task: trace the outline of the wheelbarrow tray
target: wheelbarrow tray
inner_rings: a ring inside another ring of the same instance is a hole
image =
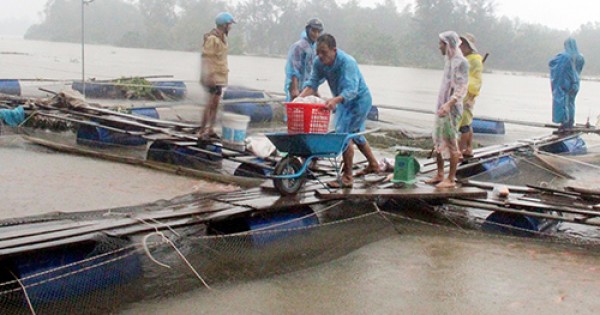
[[[270,133],[265,135],[274,145],[279,151],[288,153],[288,155],[303,157],[308,157],[312,156],[317,157],[337,157],[342,153],[351,137],[348,137],[349,133],[301,133],[297,134],[279,133]]]

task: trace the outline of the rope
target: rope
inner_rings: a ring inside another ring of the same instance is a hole
[[[11,271],[9,271],[10,273],[15,279],[16,280],[23,291],[25,298],[29,308],[32,315],[36,315],[36,313],[29,296],[25,287],[16,275]]]
[[[166,243],[170,245],[184,262],[207,289],[212,290],[212,289],[208,284],[196,270],[187,259],[175,245],[172,241],[165,236],[163,232],[154,232],[150,233],[143,238],[142,244],[148,258],[160,266],[170,269],[172,268],[168,265],[163,263],[154,258],[148,249],[147,244],[147,239],[152,236],[156,235],[160,236],[164,243]]]
[[[107,264],[112,263],[125,258],[135,253],[135,251],[132,251],[126,255],[120,256],[100,262],[100,263],[83,268],[67,273],[57,276],[53,277],[34,283],[27,285],[27,287],[33,287],[37,286],[67,277],[73,275],[87,271]],[[94,260],[106,255],[105,253],[101,255],[95,256],[90,258],[66,265],[53,269],[55,271],[76,265],[81,264],[87,261]],[[50,273],[47,271],[28,276],[20,280],[23,280]],[[4,294],[18,291],[20,289],[14,289],[1,292],[0,291],[0,295]],[[9,281],[11,282],[1,284],[6,285],[10,283],[14,283],[14,281]],[[121,250],[117,250],[116,252]]]
[[[166,237],[164,233],[158,230],[158,225],[153,225],[147,222],[141,218],[135,218],[139,221],[154,228],[155,232],[147,234],[142,240],[143,248],[148,258],[152,261],[158,265],[166,268],[171,269],[171,266],[161,262],[154,258],[149,249],[147,245],[147,241],[151,236],[156,235],[160,236],[163,242],[166,243],[172,247],[184,262],[207,289],[212,289],[208,284],[196,270],[187,259],[170,239]],[[154,222],[166,227],[177,236],[180,237],[180,234],[175,231],[168,225],[153,219]]]
[[[49,274],[57,272],[63,269],[69,268],[81,264],[102,258],[106,256],[113,255],[120,252],[130,249],[134,247],[133,245],[122,248],[91,257],[71,263],[65,265],[50,269],[46,270],[42,272],[30,275],[22,278],[21,280],[27,280]],[[0,287],[14,283],[14,281],[4,283],[0,283]],[[40,284],[38,283],[27,285],[30,287]],[[75,273],[77,272],[67,273],[66,275]],[[94,265],[95,266],[99,266],[102,264]],[[126,257],[126,254],[121,257]]]
[[[386,221],[391,224],[394,229],[398,234],[402,234],[402,230],[401,232],[394,223],[387,217],[384,214],[379,207],[376,202],[372,202],[372,204],[376,210],[379,215]]]

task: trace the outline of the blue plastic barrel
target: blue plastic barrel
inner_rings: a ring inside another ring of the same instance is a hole
[[[546,232],[557,227],[559,221],[555,220],[535,217],[520,214],[503,212],[501,211],[494,211],[487,217],[482,226],[483,231],[493,232],[525,237],[536,236],[536,232]],[[544,213],[544,211],[534,209],[529,211]]]
[[[21,89],[20,85],[19,80],[13,79],[0,79],[0,93],[2,93],[11,95],[20,96],[21,94]]]
[[[586,154],[587,150],[586,142],[579,136],[577,136],[572,138],[540,147],[540,150],[551,153],[558,154],[564,153],[573,155]]]
[[[222,107],[224,111],[242,115],[249,116],[251,123],[268,122],[273,120],[273,111],[272,107],[268,104],[250,103],[237,103],[233,104],[226,104]]]
[[[483,231],[527,237],[536,235],[532,232],[540,232],[540,228],[542,225],[540,219],[533,217],[517,214],[495,211],[488,216],[482,226]]]
[[[492,161],[487,162],[483,164],[484,171],[490,174],[491,179],[497,179],[507,177],[518,173],[518,167],[515,160],[512,156],[504,156],[500,158]]]
[[[307,232],[301,228],[304,228],[319,224],[319,220],[310,207],[301,207],[273,213],[263,213],[251,217],[247,219],[250,231],[259,230],[259,233],[251,233],[252,241],[254,245],[259,246],[267,245],[272,242]]]
[[[223,100],[237,99],[252,98],[261,99],[265,97],[264,92],[260,91],[252,90],[244,87],[238,86],[228,86],[223,93]]]
[[[157,110],[153,107],[146,107],[144,108],[135,108],[131,109],[131,114],[140,116],[144,116],[153,118],[158,119],[159,117]]]
[[[42,250],[15,257],[5,267],[11,266],[12,272],[22,280],[23,286],[27,286],[27,295],[34,306],[47,303],[66,302],[80,296],[85,296],[103,290],[110,290],[132,282],[142,274],[142,270],[138,255],[131,250],[119,251],[98,258],[94,258],[103,253],[102,244],[94,242],[70,245],[49,250]]]
[[[221,156],[214,155],[207,153],[195,151],[185,147],[167,143],[160,141],[155,141],[150,147],[147,153],[147,159],[150,160],[169,164],[182,166],[193,169],[210,169],[212,170],[219,165],[222,160]],[[221,153],[221,148],[222,147],[210,144],[200,146],[201,149],[216,153]]]
[[[157,81],[152,83],[154,89],[161,92],[166,95],[174,99],[181,99],[185,97],[187,90],[185,83],[182,81]]]
[[[88,97],[97,98],[113,98],[118,95],[117,91],[114,85],[107,82],[100,83],[92,82],[85,82],[85,94],[84,89],[82,81],[74,81],[72,84],[72,88],[80,93],[84,94]]]
[[[89,146],[102,148],[110,145],[133,146],[145,145],[147,143],[144,138],[137,136],[114,132],[104,128],[85,125],[80,125],[77,131],[77,143]]]
[[[489,179],[493,180],[502,178],[510,176],[519,173],[518,167],[515,160],[512,156],[502,156],[500,158],[470,167],[465,168],[457,171],[457,176],[461,178],[466,178],[481,174],[485,172]]]
[[[268,245],[269,243],[298,235],[307,234],[306,228],[319,224],[319,220],[310,206],[305,205],[303,206],[296,206],[283,209],[277,212],[266,212],[258,213],[245,217],[236,217],[228,218],[224,220],[207,222],[207,233],[210,235],[216,235],[233,234],[243,232],[249,232],[250,238],[253,245],[258,246]]]
[[[504,122],[501,121],[489,120],[474,118],[472,123],[473,133],[492,134],[505,134],[505,129]]]
[[[112,145],[135,146],[145,145],[147,142],[143,137],[110,131],[110,130],[100,127],[81,125],[77,131],[77,143],[95,147],[103,147],[106,145]],[[157,110],[154,108],[149,107],[147,108],[135,108],[131,110],[131,113],[135,115],[144,116],[155,118],[159,118]]]
[[[225,112],[229,112],[237,114],[249,116],[251,123],[268,122],[273,120],[273,108],[268,104],[249,102],[245,102],[243,103],[234,103],[226,104],[222,107]],[[223,100],[248,99],[261,99],[265,98],[265,92],[253,90],[238,86],[230,86],[225,89],[223,96]]]

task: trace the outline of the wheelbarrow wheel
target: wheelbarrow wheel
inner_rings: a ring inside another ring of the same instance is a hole
[[[302,186],[304,182],[306,177],[306,173],[302,173],[299,177],[291,179],[285,179],[277,178],[273,179],[275,188],[283,195],[291,195],[295,194],[299,191]],[[275,175],[289,175],[296,174],[302,167],[302,162],[297,158],[288,156],[279,161],[275,167],[274,172]]]

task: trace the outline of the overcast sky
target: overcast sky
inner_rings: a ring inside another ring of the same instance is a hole
[[[574,30],[584,23],[594,21],[600,21],[600,2],[592,0],[572,0],[564,1],[542,0],[496,0],[497,8],[496,12],[500,15],[505,15],[511,17],[518,17],[524,22],[543,24],[553,28]],[[29,25],[40,21],[40,14],[48,0],[1,0],[0,19],[0,34],[22,35]],[[381,3],[385,0],[360,0],[359,2],[367,6],[371,6],[377,3]],[[397,5],[401,8],[412,0],[396,0]],[[342,3],[347,0],[337,0]]]

